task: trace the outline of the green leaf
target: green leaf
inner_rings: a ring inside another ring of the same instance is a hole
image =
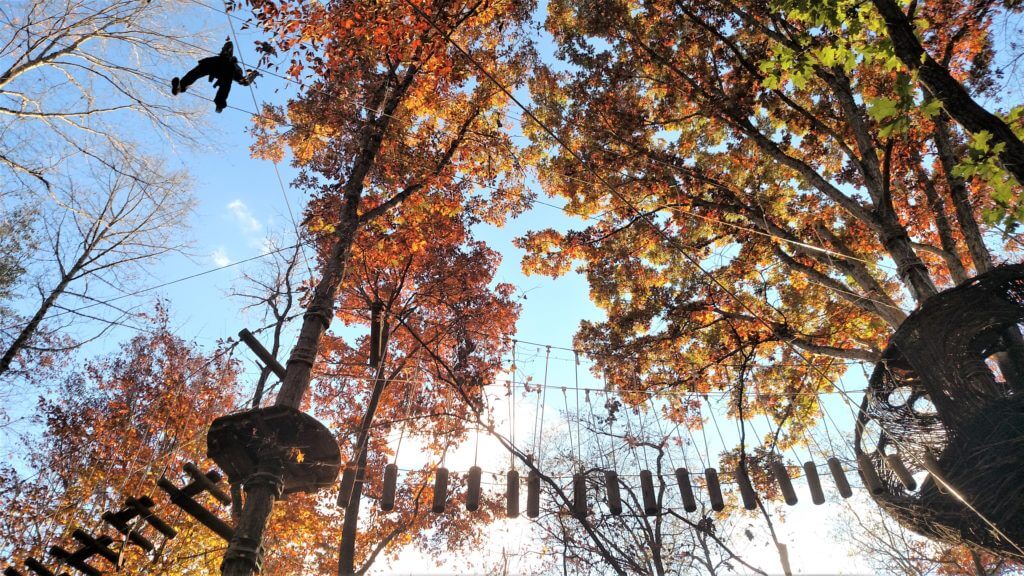
[[[869,116],[877,121],[882,121],[896,115],[899,111],[899,101],[883,97],[868,100],[868,112]]]

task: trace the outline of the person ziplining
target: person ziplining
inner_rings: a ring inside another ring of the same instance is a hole
[[[199,60],[196,66],[181,78],[176,77],[172,79],[172,94],[176,95],[183,92],[196,81],[205,76],[218,88],[214,100],[216,107],[216,112],[220,113],[227,105],[227,98],[233,82],[246,86],[250,85],[259,73],[254,69],[244,74],[237,60],[233,55],[233,43],[228,38],[218,55]]]

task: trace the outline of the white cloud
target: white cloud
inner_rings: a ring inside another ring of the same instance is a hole
[[[262,224],[252,213],[246,204],[240,200],[236,199],[229,203],[227,207],[235,219],[242,228],[244,232],[254,233],[262,230]]]
[[[219,247],[211,254],[211,258],[215,265],[221,267],[226,266],[232,262],[228,256],[225,249],[223,247]]]

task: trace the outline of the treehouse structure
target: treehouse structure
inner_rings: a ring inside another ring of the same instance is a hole
[[[1002,556],[1024,559],[1024,440],[1024,351],[1019,326],[1024,317],[1024,264],[997,268],[929,299],[897,329],[870,379],[857,424],[855,448],[865,486],[883,509],[905,526],[928,537],[954,544],[964,544]]]

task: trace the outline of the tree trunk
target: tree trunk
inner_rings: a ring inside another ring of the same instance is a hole
[[[950,74],[948,69],[937,62],[926,52],[916,35],[912,24],[895,0],[871,0],[883,18],[896,55],[909,70],[918,72],[918,79],[941,104],[946,113],[972,134],[986,132],[992,135],[992,145],[1003,143],[1005,147],[999,154],[999,159],[1004,168],[1024,186],[1024,143],[1013,132],[1009,125],[977,103],[962,85]]]
[[[940,113],[934,121],[934,140],[942,168],[946,178],[958,225],[962,233],[977,274],[981,274],[990,270],[993,264],[991,254],[986,246],[972,208],[969,196],[969,192],[964,181],[952,172],[957,164],[957,157],[948,130],[945,113]]]
[[[355,576],[355,548],[362,488],[366,472],[367,454],[367,448],[372,422],[387,381],[382,375],[383,371],[383,361],[377,369],[377,378],[362,421],[357,442],[356,473],[348,502],[339,502],[338,504],[345,507],[345,513],[339,551],[338,576]]]

